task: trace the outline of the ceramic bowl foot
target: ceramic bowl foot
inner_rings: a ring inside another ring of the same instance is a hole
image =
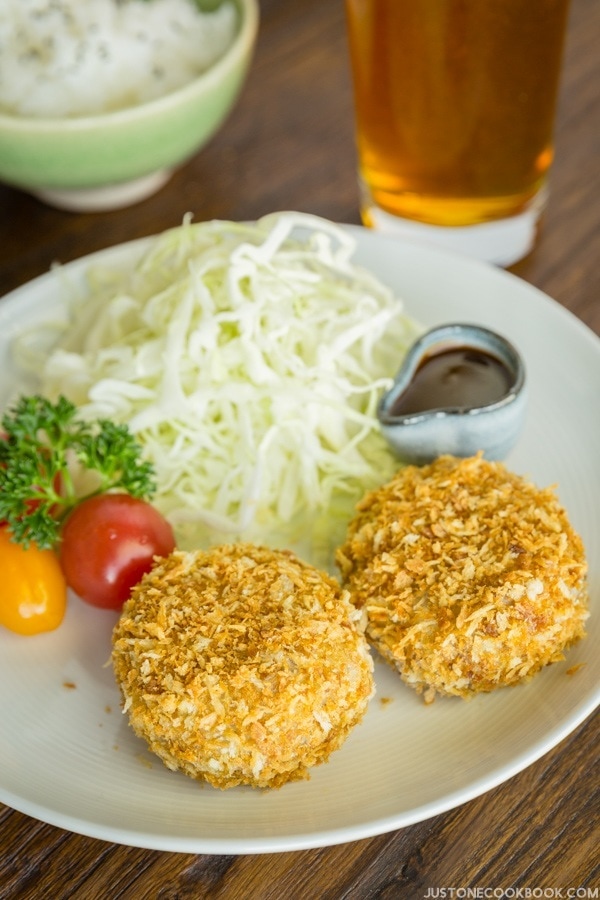
[[[172,175],[172,169],[159,171],[135,180],[95,188],[75,189],[40,189],[30,192],[36,197],[47,205],[63,210],[75,212],[100,212],[120,209],[141,202],[154,194],[165,185]]]

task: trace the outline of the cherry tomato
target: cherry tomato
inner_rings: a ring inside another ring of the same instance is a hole
[[[148,503],[125,494],[110,493],[92,497],[81,502],[69,515],[62,529],[60,549],[60,559],[68,585],[85,601],[94,606],[109,609],[120,609],[130,593],[131,589],[152,566],[154,556],[166,556],[176,547],[172,527],[157,510]]]
[[[53,630],[61,624],[66,609],[67,591],[65,580],[57,555],[51,550],[41,550],[33,543],[26,548],[12,541],[10,531],[3,526],[0,530],[0,624],[12,631],[25,635],[30,635]]]

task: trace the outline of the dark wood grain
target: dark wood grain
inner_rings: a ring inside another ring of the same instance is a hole
[[[596,714],[535,764],[487,794],[445,814],[398,831],[354,843],[304,852],[232,857],[166,853],[114,845],[64,831],[0,806],[0,899],[5,900],[151,900],[204,900],[417,900],[434,888],[488,889],[595,888],[600,886],[598,759],[599,718]],[[341,222],[359,222],[353,139],[352,102],[341,0],[262,0],[261,32],[252,71],[236,109],[214,141],[180,170],[159,194],[137,206],[116,212],[80,216],[50,209],[23,193],[0,186],[0,295],[47,271],[50,265],[178,224],[188,210],[197,218],[249,219],[283,208],[313,212]],[[550,200],[535,251],[514,269],[520,276],[547,292],[600,334],[600,3],[596,0],[573,0],[556,134],[556,160],[552,171]]]

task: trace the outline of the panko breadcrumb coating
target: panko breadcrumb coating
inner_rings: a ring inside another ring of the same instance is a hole
[[[175,552],[158,563],[133,591],[114,630],[112,663],[132,728],[168,766],[223,789],[242,784],[265,788],[308,777],[308,768],[326,761],[361,719],[374,692],[373,664],[361,621],[363,617],[334,579],[288,553],[239,543],[191,553]]]
[[[587,616],[586,565],[582,541],[573,530],[552,489],[541,490],[506,469],[503,464],[486,461],[480,455],[466,460],[445,456],[424,467],[410,466],[398,472],[389,483],[365,496],[349,526],[346,541],[336,554],[344,586],[350,590],[354,604],[367,612],[367,636],[385,659],[399,670],[402,679],[431,702],[436,694],[468,696],[526,680],[548,664],[563,658],[564,649],[583,636]]]

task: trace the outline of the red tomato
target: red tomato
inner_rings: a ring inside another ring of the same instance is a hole
[[[152,566],[154,556],[166,556],[176,547],[172,527],[157,510],[148,503],[125,494],[104,494],[82,501],[67,518],[62,530],[60,550],[60,557],[67,584],[85,601],[94,606],[109,609],[120,609],[130,593],[131,589]]]

